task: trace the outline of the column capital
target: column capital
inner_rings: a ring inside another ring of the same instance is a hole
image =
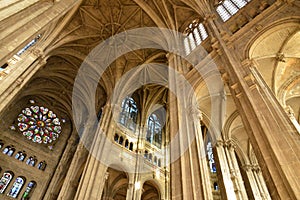
[[[43,57],[44,54],[42,50],[38,48],[35,48],[31,50],[31,52],[34,56],[39,57]]]
[[[109,172],[105,172],[104,177],[105,180],[108,180],[109,176]]]
[[[245,59],[241,62],[241,63],[243,67],[249,67],[247,68],[254,67],[258,66],[258,63],[253,59],[247,58]]]
[[[211,13],[207,13],[204,17],[204,18],[203,22],[206,23],[209,21],[212,21],[216,19],[217,17],[215,13],[209,12]]]
[[[234,141],[235,140],[229,139],[225,141],[225,146],[229,148],[230,149],[236,149],[236,145]]]
[[[252,167],[252,171],[259,172],[261,171],[261,168],[257,165],[253,165]]]
[[[166,54],[166,59],[167,57],[168,61],[172,59],[175,59],[173,58],[177,55],[173,52],[169,52]]]
[[[217,140],[216,143],[216,147],[224,147],[225,143],[223,140]]]
[[[287,105],[285,108],[285,110],[287,114],[290,118],[294,118],[295,117],[293,109],[292,110],[291,106]]]
[[[203,116],[202,113],[199,108],[198,108],[194,106],[189,106],[188,111],[189,109],[190,114],[192,114],[192,116],[198,119],[203,120]]]
[[[252,165],[248,164],[246,164],[242,166],[242,169],[247,172],[253,171],[252,170]]]

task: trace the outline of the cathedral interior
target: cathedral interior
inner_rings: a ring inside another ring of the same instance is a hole
[[[167,200],[173,199],[196,200],[300,200],[300,0],[1,0],[0,6],[0,199],[45,200]]]

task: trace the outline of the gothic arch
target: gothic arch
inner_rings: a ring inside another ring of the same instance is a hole
[[[141,200],[155,200],[163,198],[161,190],[162,191],[163,191],[159,182],[158,183],[155,179],[145,180],[143,183],[143,192],[141,198]]]

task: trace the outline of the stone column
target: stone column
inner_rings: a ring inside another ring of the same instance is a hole
[[[26,1],[18,2],[16,4],[12,4],[6,7],[0,11],[0,20],[0,26],[6,27],[8,23],[12,26],[6,30],[1,32],[0,43],[2,44],[0,48],[0,66],[2,65],[10,58],[21,49],[31,40],[44,29],[47,25],[63,16],[74,7],[79,6],[82,0],[78,0],[50,1],[45,1],[30,0]],[[17,22],[24,22],[20,26]],[[43,13],[39,13],[40,10],[43,10]],[[8,13],[12,13],[9,16]],[[45,10],[44,8],[48,8]]]
[[[0,112],[4,112],[3,111],[7,105],[23,87],[27,84],[30,79],[37,71],[40,68],[46,64],[46,60],[42,58],[40,52],[32,51],[25,57],[27,58],[17,63],[18,65],[15,69],[10,72],[4,79],[0,81],[1,82],[0,93]]]
[[[258,157],[258,160],[265,177],[268,177],[267,181],[268,187],[273,189],[272,198],[279,199],[297,199],[300,195],[300,187],[298,183],[300,182],[300,173],[295,173],[295,169],[300,169],[300,147],[299,134],[286,115],[274,95],[268,91],[268,87],[264,84],[258,73],[253,73],[248,63],[243,65],[237,58],[234,51],[230,50],[220,35],[220,31],[217,27],[218,22],[211,16],[207,16],[206,20],[208,27],[212,30],[214,41],[214,48],[222,55],[221,58],[224,64],[224,70],[226,71],[223,75],[229,77],[229,85],[232,95],[245,126],[254,149],[255,153]]]
[[[256,181],[259,189],[260,191],[261,198],[265,200],[271,200],[271,198],[269,194],[268,190],[265,184],[265,181],[262,176],[260,168],[258,165],[253,165],[252,167],[252,171]]]
[[[110,104],[107,103],[103,110],[102,118],[100,125],[97,130],[94,139],[90,148],[91,153],[94,153],[88,156],[85,168],[81,179],[74,199],[82,199],[97,200],[101,197],[105,181],[105,175],[107,170],[107,166],[99,161],[100,156],[108,156],[106,155],[102,155],[108,135],[112,132],[110,128],[111,125],[112,111]],[[99,131],[104,129],[105,133]]]
[[[7,62],[8,60],[34,38],[48,27],[50,27],[51,23],[56,23],[59,18],[62,17],[71,9],[73,10],[68,13],[63,21],[57,27],[53,34],[49,36],[46,40],[42,42],[38,41],[36,45],[32,47],[27,51],[25,56],[13,66],[9,74],[1,80],[0,95],[0,112],[2,112],[7,105],[39,69],[45,65],[47,59],[44,50],[50,45],[73,15],[78,8],[82,1],[83,0],[68,0],[59,2],[34,0],[30,0],[28,1],[20,1],[16,3],[12,3],[0,11],[0,16],[3,14],[3,18],[0,18],[0,27],[6,27],[8,23],[11,26],[3,32],[1,32],[0,43],[1,44],[0,51],[0,66]],[[16,7],[11,16],[7,16],[7,12],[12,11],[12,7]],[[25,24],[20,24],[15,22],[22,22]],[[33,14],[39,12],[36,16]],[[25,16],[22,12],[26,12]]]
[[[213,198],[212,189],[211,184],[207,183],[211,183],[210,178],[210,172],[208,166],[205,149],[203,138],[203,135],[201,130],[201,126],[200,122],[202,119],[201,111],[199,110],[192,109],[191,114],[192,112],[193,116],[194,121],[193,121],[195,132],[198,159],[200,168],[201,179],[201,183],[203,187],[203,196],[205,200],[212,200]]]
[[[134,192],[134,174],[130,173],[132,174],[127,174],[129,175],[128,179],[129,179],[128,187],[127,189],[126,200],[133,200]]]
[[[226,142],[228,144],[225,146],[225,150],[227,155],[229,165],[231,169],[232,179],[235,185],[236,189],[236,193],[238,193],[239,199],[248,199],[248,198],[245,187],[239,167],[234,149],[235,149],[235,145],[232,140],[230,140]]]
[[[230,200],[235,200],[239,199],[235,192],[235,185],[233,181],[232,172],[229,165],[227,158],[227,155],[225,149],[225,145],[224,141],[219,141],[221,140],[217,141],[216,146],[215,148],[216,152],[215,158],[217,158],[218,164],[219,169],[221,173],[221,179],[219,179],[223,186],[223,189],[224,191],[221,190],[222,194],[226,196],[227,197],[222,197]]]
[[[61,200],[68,199],[74,199],[75,194],[79,183],[79,179],[82,172],[88,155],[88,151],[87,151],[82,143],[79,143],[78,145],[71,164],[68,170],[65,180],[58,197],[57,199]]]
[[[78,140],[78,136],[76,131],[74,131],[69,139],[61,159],[60,160],[57,168],[56,169],[54,174],[48,187],[45,195],[43,199],[48,200],[56,200],[58,196],[60,190],[67,173],[67,169],[68,169],[71,163],[73,155],[76,149],[76,147]]]
[[[300,135],[300,125],[296,119],[294,113],[293,109],[289,106],[285,106],[287,107],[285,108],[286,112],[290,119],[292,123],[293,123],[297,130]]]
[[[179,159],[171,163],[170,164],[170,181],[171,185],[170,190],[171,193],[170,198],[173,199],[193,199],[191,189],[191,185],[187,183],[191,176],[185,174],[189,172],[189,169],[185,170],[185,161],[182,155]],[[169,102],[170,102],[169,109],[170,115],[169,113],[170,118],[169,122],[170,122],[169,126],[170,130],[170,136],[169,134],[170,142],[174,138],[180,127],[180,120],[179,115],[180,111],[178,107],[178,100],[176,95],[169,91],[170,95]],[[169,66],[174,70],[178,70],[179,72],[183,72],[180,69],[182,66],[178,63],[179,61],[176,55],[172,54],[168,54],[167,57],[169,61]],[[171,157],[179,155],[181,151],[180,138],[173,147],[174,149],[170,149],[170,155],[166,155]],[[170,87],[173,86],[173,91],[178,93],[176,87],[178,83],[175,74],[170,71],[169,78],[169,83]],[[176,148],[177,151],[173,150]],[[190,192],[187,191],[190,190]]]
[[[169,109],[170,143],[171,147],[170,152],[170,165],[171,199],[203,199],[208,196],[205,186],[201,184],[203,180],[201,180],[200,163],[198,157],[197,142],[195,138],[196,131],[193,122],[192,116],[188,114],[189,108],[195,102],[190,98],[193,91],[189,91],[187,87],[186,80],[181,78],[178,74],[184,75],[189,70],[180,57],[174,54],[168,54],[167,56],[171,70],[169,70],[169,87],[171,91],[169,94],[169,103],[170,101]]]
[[[262,196],[261,195],[260,189],[252,170],[252,165],[251,165],[248,164],[243,166],[243,169],[246,173],[246,175],[250,184],[251,190],[255,199],[256,200],[263,200]]]
[[[143,188],[143,184],[141,181],[141,176],[142,176],[141,172],[143,171],[144,165],[143,146],[143,141],[144,131],[146,130],[143,125],[141,125],[138,130],[139,131],[138,138],[136,153],[137,154],[136,157],[135,161],[136,163],[134,167],[135,167],[135,173],[133,176],[133,182],[132,193],[133,197],[132,200],[140,200],[141,198]],[[135,184],[139,182],[140,183],[139,188],[138,187],[137,189]]]

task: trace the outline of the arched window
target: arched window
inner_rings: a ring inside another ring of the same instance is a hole
[[[125,141],[125,148],[128,148],[129,144],[129,142],[127,138]]]
[[[119,144],[122,145],[124,140],[122,136],[119,138]]]
[[[145,151],[144,155],[144,159],[145,157],[147,160],[148,156],[148,151]]]
[[[131,141],[129,148],[129,150],[133,151],[133,143]]]
[[[17,152],[16,156],[15,154],[15,159],[17,159],[17,161],[22,153],[20,150],[19,152]]]
[[[154,156],[154,164],[157,164],[157,158],[158,157]]]
[[[45,161],[42,161],[41,163],[40,161],[37,167],[38,169],[44,171],[47,165]]]
[[[156,114],[151,114],[148,119],[148,123],[146,139],[149,143],[153,144],[158,147],[161,148],[162,140],[162,127],[159,119]]]
[[[152,163],[152,153],[149,153],[148,161],[149,159]]]
[[[29,199],[31,194],[33,190],[36,185],[36,182],[34,181],[30,181],[27,186],[25,191],[22,196],[21,200],[27,200]]]
[[[209,162],[209,165],[211,172],[216,173],[216,165],[214,159],[212,145],[210,141],[208,141],[207,146],[207,154]]]
[[[15,148],[12,146],[7,146],[7,148],[6,146],[2,152],[4,154],[9,155],[7,156],[12,156],[15,151]]]
[[[224,1],[219,1],[219,2],[216,7],[216,10],[219,15],[224,22],[231,18],[234,14],[235,14],[243,7],[249,2],[252,0],[222,0]]]
[[[11,147],[7,153],[8,156],[12,156],[14,154],[15,150],[15,148]]]
[[[122,110],[120,114],[120,123],[129,129],[133,131],[135,131],[137,121],[137,117],[138,111],[136,103],[131,97],[127,97],[123,100],[122,105]]]
[[[189,54],[198,46],[208,37],[208,35],[204,26],[200,21],[198,18],[188,25],[189,26],[185,29],[184,33],[186,36],[184,39],[184,45],[185,51],[187,55]]]
[[[217,191],[218,190],[218,186],[217,182],[214,182],[213,185],[215,191]]]
[[[17,177],[13,185],[8,194],[8,196],[12,197],[13,198],[17,198],[18,195],[22,188],[25,183],[25,178],[23,177]]]
[[[4,173],[0,180],[0,194],[2,194],[5,190],[9,184],[14,175],[13,174],[12,172],[4,172]]]
[[[115,142],[118,142],[119,138],[119,135],[117,134],[115,134],[114,139]]]
[[[27,159],[26,164],[34,167],[37,161],[38,160],[34,157],[31,156]]]
[[[12,147],[8,146],[4,148],[2,152],[3,154],[7,154],[9,150],[9,149]]]
[[[158,159],[158,166],[161,167],[161,159]]]
[[[26,157],[26,153],[22,152],[22,153],[19,158],[20,161],[24,161]]]

